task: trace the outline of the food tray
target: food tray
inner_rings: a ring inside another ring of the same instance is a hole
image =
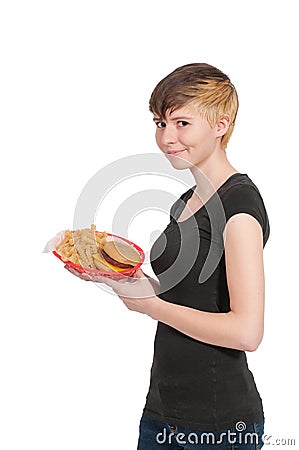
[[[130,245],[139,253],[140,257],[140,262],[135,266],[129,269],[124,269],[123,271],[119,272],[103,271],[96,269],[87,268],[80,265],[75,264],[70,261],[63,261],[60,254],[54,250],[52,253],[66,265],[71,267],[81,273],[86,273],[92,275],[100,275],[115,279],[123,278],[121,277],[126,276],[132,276],[140,267],[143,264],[145,257],[144,251],[137,245],[125,238],[115,235],[111,233],[107,233],[107,241],[113,240],[114,241],[123,241]],[[98,233],[98,231],[95,232]]]

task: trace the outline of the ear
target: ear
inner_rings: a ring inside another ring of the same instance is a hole
[[[224,115],[226,116],[221,117],[219,121],[217,122],[215,127],[216,135],[217,137],[221,137],[226,134],[230,125],[230,118],[228,115]]]

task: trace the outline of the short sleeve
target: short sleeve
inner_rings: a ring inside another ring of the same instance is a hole
[[[246,213],[253,216],[260,224],[263,232],[264,247],[269,237],[270,230],[267,212],[261,195],[257,188],[251,185],[242,184],[236,185],[229,189],[222,198],[222,202],[226,218],[226,222],[233,216],[239,213]]]

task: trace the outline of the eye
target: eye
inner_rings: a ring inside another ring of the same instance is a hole
[[[164,128],[166,127],[166,123],[162,121],[157,121],[156,123],[155,121],[157,128]]]
[[[178,121],[177,123],[179,127],[184,127],[188,125],[189,123],[189,122],[181,120],[182,121]]]

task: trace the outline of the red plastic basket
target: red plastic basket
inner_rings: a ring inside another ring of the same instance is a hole
[[[61,256],[58,252],[54,251],[52,253],[66,265],[72,267],[76,270],[81,273],[86,273],[92,275],[100,275],[115,279],[121,278],[124,276],[132,276],[140,267],[144,263],[145,256],[144,252],[139,246],[125,238],[109,233],[107,232],[108,240],[118,240],[123,241],[130,245],[139,253],[140,257],[140,262],[135,266],[129,269],[125,269],[119,272],[103,271],[96,269],[87,268],[80,265],[75,264],[69,261],[63,261]]]

